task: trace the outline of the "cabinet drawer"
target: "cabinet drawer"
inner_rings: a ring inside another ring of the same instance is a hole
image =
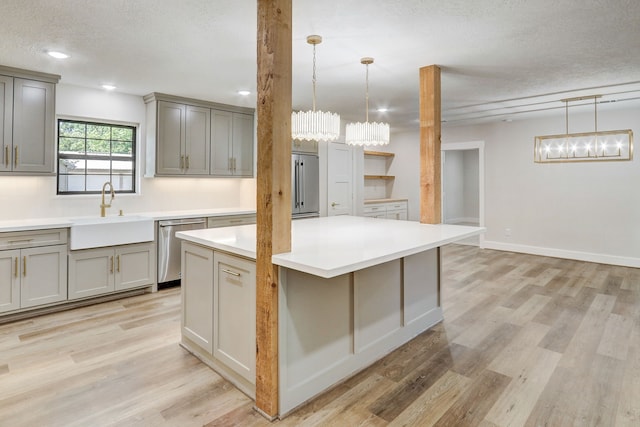
[[[207,228],[215,228],[232,226],[252,224],[256,223],[256,214],[248,214],[246,215],[223,216],[217,217],[209,217],[207,220]]]
[[[387,207],[383,204],[378,204],[374,205],[373,204],[369,205],[365,205],[364,210],[365,213],[372,213],[385,212],[386,208]]]
[[[407,203],[405,202],[402,202],[398,203],[389,203],[387,206],[387,211],[406,210],[407,210]]]
[[[0,233],[0,250],[6,249],[25,248],[66,244],[67,240],[68,228],[59,228],[57,229],[41,230],[14,232]]]

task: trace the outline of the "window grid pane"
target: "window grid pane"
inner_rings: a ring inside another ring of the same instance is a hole
[[[107,181],[111,182],[116,192],[123,193],[135,193],[135,150],[136,134],[134,126],[116,125],[60,119],[58,123],[58,194],[87,194],[100,193],[103,185]]]

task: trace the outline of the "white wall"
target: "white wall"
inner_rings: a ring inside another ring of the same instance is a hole
[[[408,198],[408,219],[414,221],[419,221],[420,217],[420,205],[419,203],[420,191],[419,185],[420,181],[420,171],[419,167],[420,151],[419,131],[415,132],[401,133],[393,133],[390,137],[390,141],[389,145],[384,147],[384,151],[396,153],[389,167],[388,174],[395,176],[392,191],[390,197],[395,198]]]
[[[444,160],[442,169],[443,195],[443,223],[479,222],[479,149],[471,150],[453,150],[443,151],[442,155]]]
[[[444,216],[441,220],[445,223],[453,223],[461,221],[465,217],[464,190],[465,179],[464,166],[464,151],[449,151],[442,154],[444,159],[442,173],[443,193],[443,200],[444,204],[443,209]]]
[[[463,206],[464,208],[463,217],[472,220],[472,222],[479,222],[479,149],[474,149],[472,150],[462,150],[463,158],[463,169],[464,173],[463,178]]]
[[[140,178],[138,182],[138,194],[127,194],[117,195],[112,205],[110,214],[116,214],[120,208],[126,213],[173,210],[232,207],[255,208],[256,188],[255,179],[214,178]],[[0,176],[0,207],[0,220],[28,218],[82,216],[99,214],[100,195],[78,195],[56,196],[56,177],[24,177]],[[58,84],[56,96],[56,117],[111,121],[138,124],[137,166],[139,176],[143,175],[145,156],[145,106],[142,97],[90,89],[62,84]]]
[[[534,136],[565,133],[565,118],[563,112],[551,117],[469,126],[447,126],[442,128],[442,143],[484,140],[485,144],[485,247],[640,267],[640,191],[636,188],[640,182],[640,166],[637,157],[633,161],[547,164],[534,164],[533,159]],[[393,167],[396,180],[394,191],[404,192],[410,199],[410,219],[420,218],[415,211],[419,202],[419,131],[417,131],[393,135],[390,147],[396,154]],[[605,104],[598,107],[598,126],[599,130],[632,129],[636,135],[640,135],[640,107],[613,108]],[[593,130],[593,110],[570,111],[570,132],[585,132]]]

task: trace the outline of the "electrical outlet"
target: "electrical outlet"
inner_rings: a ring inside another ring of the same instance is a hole
[[[512,232],[511,228],[505,228],[504,231],[504,236],[507,237],[511,237],[512,233]]]

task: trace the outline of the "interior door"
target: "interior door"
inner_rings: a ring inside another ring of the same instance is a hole
[[[343,215],[353,215],[353,151],[351,147],[341,143],[328,143],[328,173],[327,200],[328,204],[327,211],[328,216]]]

